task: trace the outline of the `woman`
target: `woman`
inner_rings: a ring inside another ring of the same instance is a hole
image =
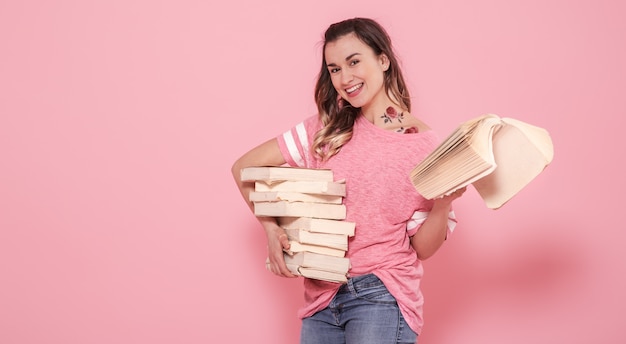
[[[410,113],[411,100],[388,34],[376,21],[365,18],[353,18],[330,25],[324,35],[323,60],[315,90],[318,114],[307,118],[290,130],[250,150],[233,164],[232,173],[245,199],[253,187],[250,183],[242,183],[239,177],[240,169],[250,166],[277,166],[285,164],[301,167],[331,169],[336,179],[346,179],[347,194],[344,200],[347,210],[347,221],[356,222],[355,236],[351,238],[346,256],[351,260],[348,283],[340,284],[304,278],[305,304],[298,313],[302,319],[301,344],[325,343],[415,343],[423,324],[422,311],[423,299],[419,287],[423,271],[421,261],[433,255],[443,243],[455,223],[451,202],[462,195],[465,188],[437,200],[427,200],[417,193],[409,179],[410,170],[438,144],[438,137],[426,124]],[[284,263],[283,252],[289,245],[285,232],[273,218],[258,217],[267,235],[270,271],[279,276],[294,277]]]

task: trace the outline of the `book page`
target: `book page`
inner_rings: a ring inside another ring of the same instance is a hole
[[[494,158],[492,150],[492,138],[495,132],[503,123],[500,118],[494,115],[484,117],[477,127],[470,140],[470,145],[473,149],[475,153],[479,155],[484,160],[492,164],[494,163]]]
[[[526,137],[536,146],[538,150],[542,152],[549,164],[553,159],[554,153],[552,141],[548,132],[546,129],[539,127],[511,118],[504,118],[502,119],[505,124],[514,126],[521,130]]]
[[[469,120],[461,125],[431,153],[411,171],[410,178],[419,193],[429,200],[452,192],[462,187],[466,186],[488,174],[495,169],[496,165],[492,151],[492,135],[502,122],[498,116],[493,114],[488,114]]]
[[[490,174],[474,182],[473,185],[485,202],[488,208],[497,209],[507,202],[541,172],[550,163],[545,154],[546,149],[539,149],[533,136],[527,136],[525,131],[516,126],[510,125],[503,125],[495,134],[493,140],[493,152],[497,168]]]

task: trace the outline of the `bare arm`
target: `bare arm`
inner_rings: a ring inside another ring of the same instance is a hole
[[[247,203],[251,210],[253,210],[253,204],[249,200],[249,194],[254,188],[254,182],[242,182],[240,176],[241,169],[252,166],[278,166],[283,165],[285,161],[279,149],[277,140],[275,138],[267,141],[254,148],[239,158],[232,166],[231,171],[234,179],[240,191],[242,196]],[[288,239],[284,229],[278,226],[275,218],[269,217],[257,217],[266,232],[268,247],[268,255],[270,262],[270,270],[277,275],[285,277],[297,277],[288,270],[285,264],[283,254],[283,249],[289,249]]]
[[[458,198],[465,192],[466,188],[462,188],[447,196],[435,200],[433,207],[430,211],[429,215],[415,235],[411,239],[411,244],[420,260],[424,260],[432,256],[442,245],[446,238],[447,232],[448,218],[451,207],[452,201]]]

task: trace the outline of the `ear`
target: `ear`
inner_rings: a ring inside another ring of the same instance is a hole
[[[379,60],[383,71],[387,71],[389,68],[390,64],[389,59],[386,54],[385,55],[384,53],[379,56]]]

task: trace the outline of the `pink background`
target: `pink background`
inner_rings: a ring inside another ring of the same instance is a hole
[[[415,113],[444,135],[462,121],[487,112],[521,119],[549,129],[557,151],[553,164],[505,207],[496,211],[486,209],[472,188],[456,205],[460,223],[454,236],[425,265],[426,326],[419,343],[625,343],[624,327],[626,255],[622,217],[624,209],[623,125],[626,112],[626,6],[619,0],[335,1],[222,1],[66,1],[2,1],[0,14],[0,343],[297,343],[300,323],[295,314],[302,301],[301,280],[278,279],[264,270],[265,246],[263,232],[240,198],[229,171],[234,160],[252,146],[278,134],[314,112],[312,91],[321,56],[319,43],[324,29],[331,23],[348,17],[367,16],[380,20],[393,37],[414,97]]]

